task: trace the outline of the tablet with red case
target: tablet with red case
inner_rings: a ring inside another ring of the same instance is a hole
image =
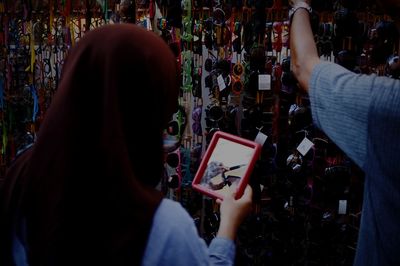
[[[241,197],[248,183],[250,175],[256,162],[259,158],[261,149],[261,145],[255,142],[227,133],[218,130],[214,135],[205,153],[192,183],[192,187],[196,190],[210,197],[215,198],[223,199],[226,193],[232,193],[229,187],[235,184],[236,188],[236,199]]]

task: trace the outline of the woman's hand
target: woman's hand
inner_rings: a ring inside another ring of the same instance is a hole
[[[240,225],[246,216],[251,212],[252,206],[252,190],[248,184],[241,198],[235,200],[236,193],[234,192],[225,196],[223,200],[217,200],[217,203],[220,204],[220,215],[221,219],[220,225],[217,236],[227,238],[233,240],[235,239],[237,230]],[[236,191],[236,187],[232,186],[232,191]]]

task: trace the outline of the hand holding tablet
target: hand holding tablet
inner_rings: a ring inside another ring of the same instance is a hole
[[[192,184],[193,188],[202,193],[213,198],[223,199],[227,193],[231,193],[230,188],[233,184],[236,188],[236,199],[241,197],[247,184],[251,172],[260,155],[261,145],[252,141],[230,134],[218,130],[214,135],[206,151],[203,159],[196,174]]]

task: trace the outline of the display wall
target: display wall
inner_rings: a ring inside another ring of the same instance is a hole
[[[20,152],[33,143],[57,87],[63,63],[69,49],[89,30],[110,23],[135,23],[160,35],[174,51],[181,70],[181,89],[178,112],[173,116],[165,133],[167,158],[165,164],[165,175],[159,187],[168,197],[182,203],[194,219],[202,237],[208,242],[215,236],[219,220],[216,202],[193,191],[190,185],[213,133],[220,130],[258,142],[264,147],[250,180],[254,193],[254,211],[239,230],[237,242],[237,265],[351,265],[354,257],[362,207],[363,173],[325,134],[313,125],[308,96],[301,92],[290,69],[289,24],[287,20],[288,1],[235,0],[229,1],[195,0],[123,1],[96,1],[50,0],[45,1],[0,1],[0,148],[0,176],[3,177],[7,167]],[[370,1],[313,1],[314,13],[312,23],[317,47],[322,59],[338,63],[356,73],[384,75],[399,79],[400,71],[398,58],[399,36],[391,20]]]

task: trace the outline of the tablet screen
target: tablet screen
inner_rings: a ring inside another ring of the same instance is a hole
[[[258,144],[243,139],[236,136],[231,136],[226,133],[218,133],[215,137],[207,150],[194,181],[193,183],[195,188],[204,193],[213,197],[223,198],[228,193],[232,193],[230,187],[232,186],[241,188],[241,191],[247,184],[247,180],[250,173],[258,156],[259,148]]]

